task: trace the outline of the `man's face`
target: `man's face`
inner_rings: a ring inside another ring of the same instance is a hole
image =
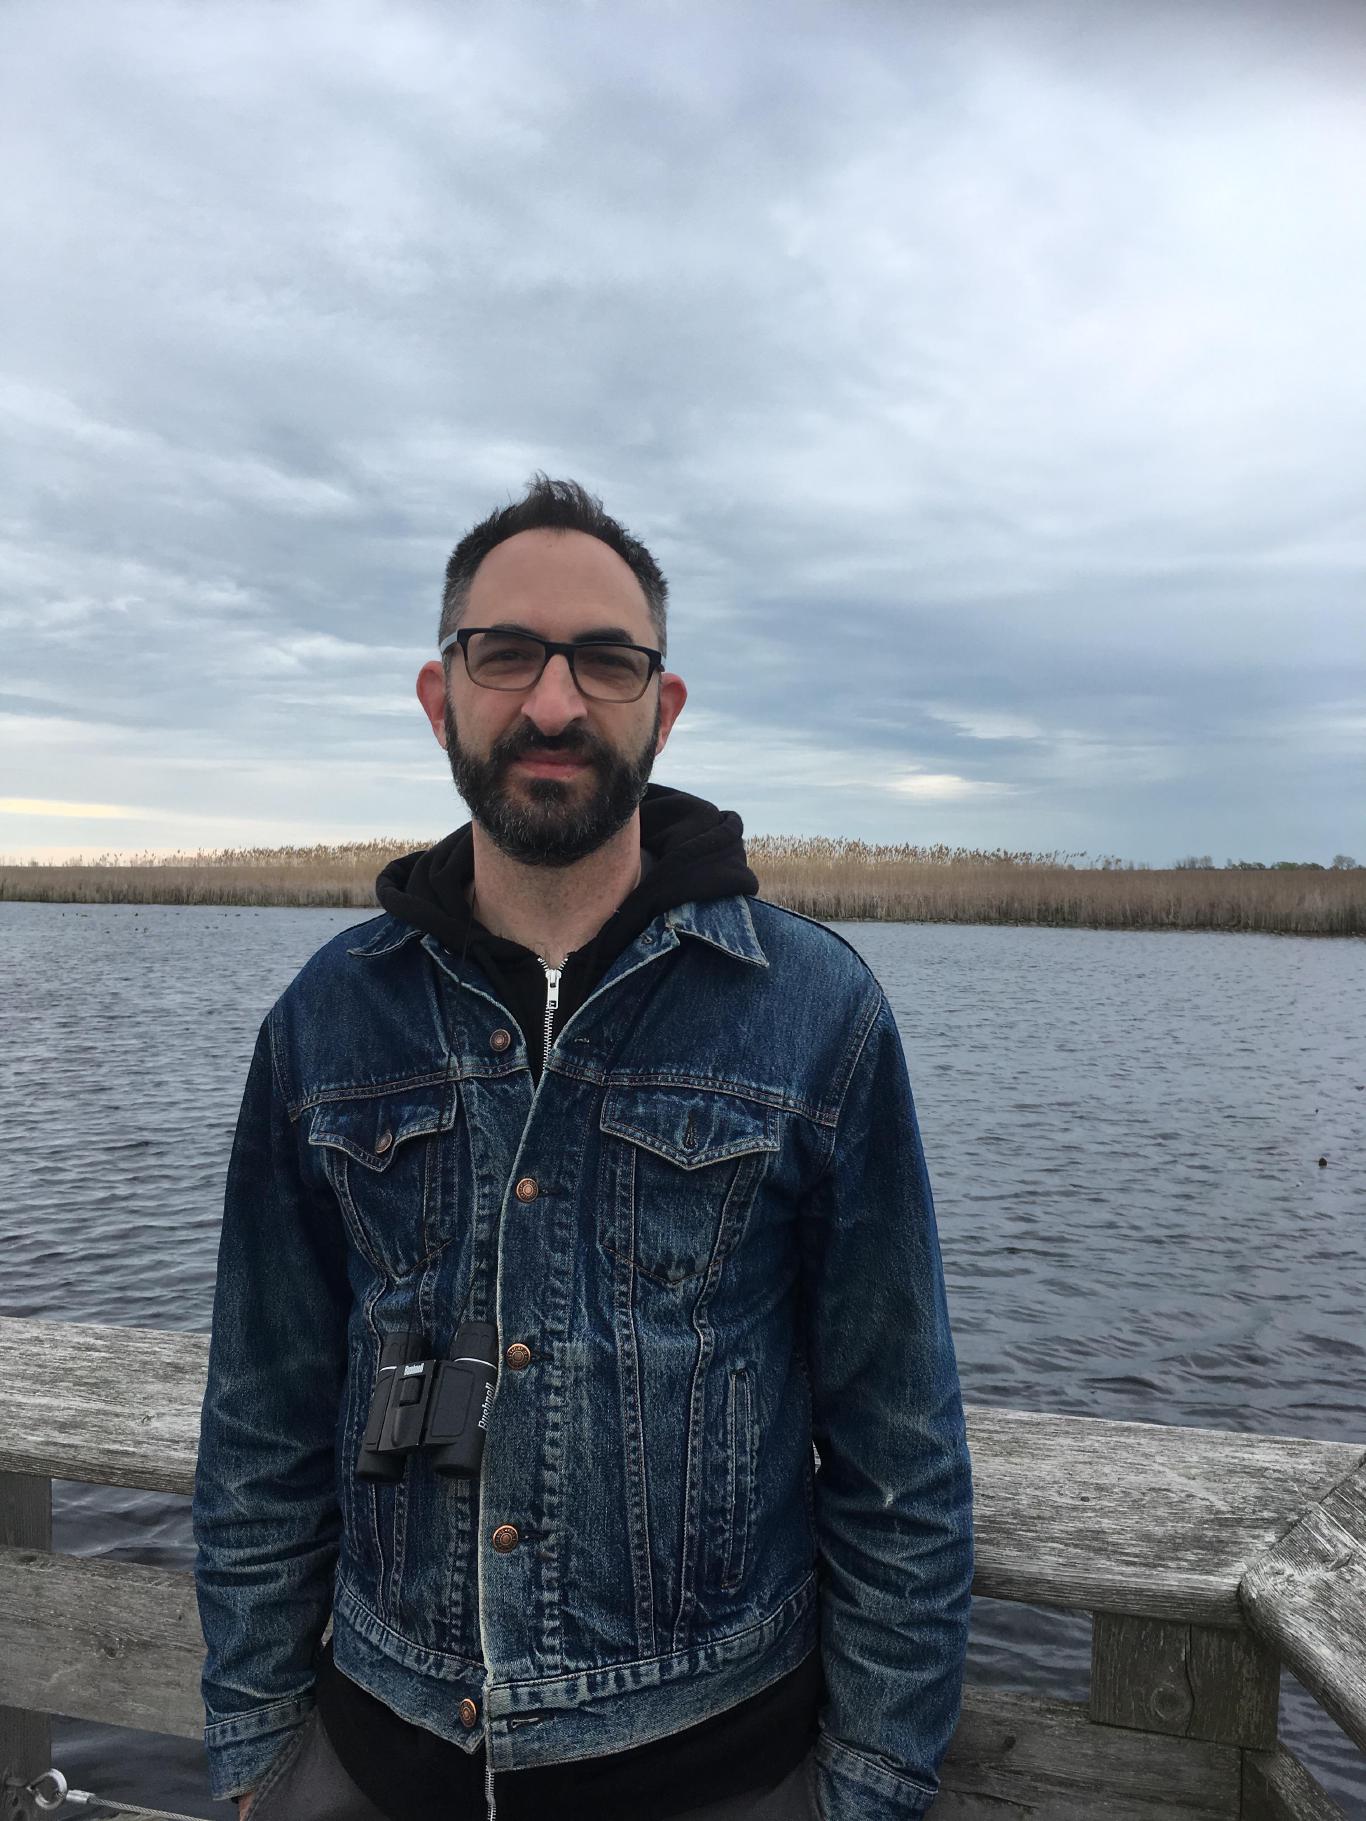
[[[448,756],[457,788],[475,820],[504,853],[528,865],[565,866],[585,857],[622,829],[633,814],[687,692],[680,679],[668,673],[651,681],[640,701],[627,703],[595,701],[579,694],[564,656],[554,656],[533,688],[521,691],[492,690],[472,683],[459,652],[452,652],[447,675],[436,662],[423,666],[417,693]],[[598,539],[583,533],[539,530],[519,534],[493,549],[477,570],[461,623],[466,626],[516,629],[563,641],[606,635],[651,647],[657,643],[642,590],[628,565]]]

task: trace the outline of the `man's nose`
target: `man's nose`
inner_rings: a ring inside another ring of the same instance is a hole
[[[574,682],[567,658],[562,654],[555,654],[548,662],[540,678],[523,703],[521,712],[529,718],[541,733],[553,737],[574,721],[585,716],[587,711],[583,698]]]

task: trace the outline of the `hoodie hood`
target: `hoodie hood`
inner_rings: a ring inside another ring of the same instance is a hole
[[[758,893],[758,881],[746,862],[741,816],[686,792],[650,783],[640,805],[642,876],[637,885],[591,940],[569,957],[566,967],[593,981],[600,977],[614,958],[660,913],[687,902]],[[380,904],[387,912],[434,936],[454,954],[476,949],[502,971],[534,957],[523,946],[489,933],[471,913],[466,895],[474,874],[473,825],[466,823],[429,849],[390,861],[378,877],[376,888]]]

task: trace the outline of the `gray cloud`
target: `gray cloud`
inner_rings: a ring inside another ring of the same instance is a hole
[[[512,5],[482,17],[424,5],[112,5],[69,20],[29,0],[1,26],[6,159],[0,403],[11,452],[0,541],[0,797],[39,807],[0,813],[0,851],[438,832],[460,813],[410,692],[433,635],[441,567],[457,535],[540,466],[584,479],[657,553],[672,581],[671,655],[693,697],[656,775],[734,803],[754,828],[1130,853],[1364,854],[1366,508],[1359,478],[1366,380],[1357,345],[1366,301],[1365,28],[1348,10],[895,6],[760,8]],[[137,808],[126,821],[43,811],[42,802]]]

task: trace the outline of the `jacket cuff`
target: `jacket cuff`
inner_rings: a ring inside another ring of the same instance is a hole
[[[210,1798],[220,1800],[239,1796],[254,1790],[287,1742],[311,1713],[314,1703],[312,1698],[279,1702],[207,1724],[203,1736],[209,1771]]]
[[[816,1778],[819,1812],[824,1821],[911,1821],[926,1814],[938,1791],[872,1757],[852,1749],[821,1733],[816,1746]]]

